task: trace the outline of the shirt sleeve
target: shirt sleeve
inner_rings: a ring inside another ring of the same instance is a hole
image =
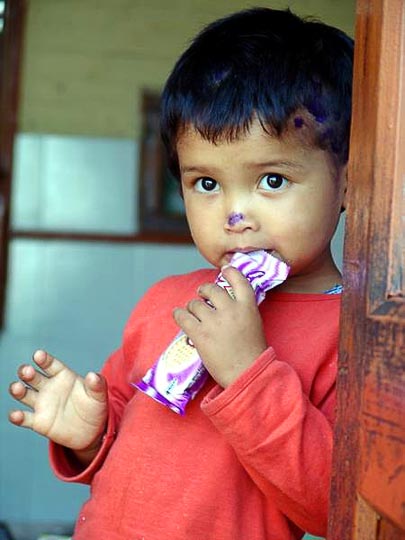
[[[335,371],[331,370],[320,375],[319,388],[311,398],[316,402],[316,407],[303,391],[302,384],[297,372],[288,364],[277,359],[274,350],[270,347],[231,385],[225,389],[215,386],[202,402],[202,410],[232,446],[245,469],[262,492],[277,505],[281,512],[302,530],[321,536],[326,534],[333,437],[332,426],[335,408]],[[315,379],[314,388],[318,387]]]

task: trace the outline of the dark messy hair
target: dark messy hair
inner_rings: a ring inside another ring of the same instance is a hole
[[[202,30],[178,60],[165,85],[161,100],[161,135],[167,151],[169,169],[176,178],[180,177],[176,143],[184,128],[191,125],[204,138],[214,143],[220,140],[231,141],[247,133],[253,120],[257,118],[268,133],[281,136],[291,124],[292,115],[296,115],[292,122],[298,130],[311,120],[314,145],[329,152],[338,165],[347,163],[350,127],[353,51],[353,40],[340,30],[312,19],[302,19],[288,10],[275,10],[267,8],[254,8],[235,13],[212,23]]]

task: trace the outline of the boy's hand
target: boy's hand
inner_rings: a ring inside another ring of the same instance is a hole
[[[11,396],[32,410],[10,410],[9,419],[13,424],[31,429],[57,443],[76,451],[92,450],[100,440],[105,428],[107,416],[107,389],[105,380],[99,374],[89,372],[84,379],[67,367],[61,362],[44,351],[36,351],[32,358],[39,370],[30,365],[23,365],[19,367],[18,374],[20,381],[11,383],[9,389]]]
[[[201,286],[198,291],[202,299],[196,299],[189,302],[185,309],[178,308],[174,312],[174,317],[176,322],[195,345],[206,368],[219,385],[225,388],[235,380],[267,347],[261,317],[257,307],[253,290],[249,283],[239,271],[232,267],[228,267],[223,270],[224,276],[231,286],[236,299],[231,298],[227,292],[216,284],[208,283]]]

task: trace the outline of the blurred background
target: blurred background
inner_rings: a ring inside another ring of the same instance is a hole
[[[176,59],[203,25],[221,16],[252,5],[291,9],[299,14],[315,16],[354,35],[355,0],[315,0],[251,2],[235,0],[28,0],[24,34],[17,133],[14,146],[11,204],[11,229],[16,232],[9,242],[9,267],[4,327],[0,334],[0,521],[7,521],[18,538],[29,540],[39,537],[40,532],[69,532],[79,508],[89,493],[87,487],[62,483],[54,478],[48,467],[46,441],[29,431],[18,429],[7,422],[7,411],[14,406],[7,389],[19,363],[30,361],[33,350],[44,347],[82,373],[100,369],[107,355],[119,345],[123,326],[133,306],[152,283],[168,274],[182,273],[207,265],[190,243],[157,235],[150,242],[141,235],[139,204],[142,124],[142,97],[145,90],[158,94]],[[333,242],[336,261],[342,265],[342,223]],[[132,241],[121,239],[133,235]]]

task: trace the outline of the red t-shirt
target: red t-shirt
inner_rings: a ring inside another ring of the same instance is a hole
[[[224,390],[210,380],[186,409],[186,414],[183,418],[130,385],[141,378],[179,331],[171,315],[174,307],[183,306],[194,297],[199,284],[216,279],[216,271],[202,270],[186,275],[167,278],[150,289],[132,313],[125,329],[122,346],[108,360],[103,370],[109,385],[109,417],[108,430],[102,448],[86,470],[79,470],[60,446],[50,444],[51,464],[58,477],[67,481],[91,483],[91,496],[83,507],[76,524],[74,540],[279,540],[300,538],[304,531],[325,536],[332,451],[332,425],[334,418],[340,295],[271,293],[260,306],[269,348],[231,385]]]

